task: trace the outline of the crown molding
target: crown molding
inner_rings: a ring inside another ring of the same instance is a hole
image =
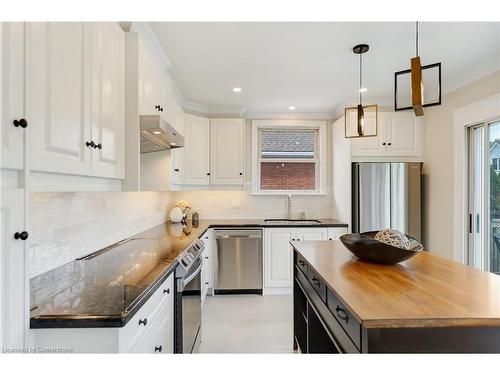
[[[140,36],[145,45],[146,45],[153,56],[157,61],[165,72],[172,67],[171,61],[157,39],[148,22],[133,22],[128,26],[130,31],[137,32]]]

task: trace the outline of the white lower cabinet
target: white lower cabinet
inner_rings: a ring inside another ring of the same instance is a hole
[[[201,284],[201,301],[203,305],[206,297],[210,290],[213,290],[213,277],[212,273],[213,267],[212,268],[213,256],[213,245],[213,230],[209,228],[203,236],[203,241],[205,245],[205,248],[202,254]]]
[[[293,250],[290,241],[306,241],[327,240],[330,234],[337,239],[340,234],[346,232],[346,228],[329,228],[323,227],[319,228],[309,227],[295,227],[291,228],[264,228],[264,294],[278,294],[291,293],[293,286]]]
[[[68,349],[75,353],[173,353],[174,339],[174,274],[172,273],[149,298],[127,323],[123,328],[80,328],[34,329],[30,330],[35,346],[59,348]]]
[[[328,240],[339,240],[340,236],[341,236],[348,233],[348,228],[344,227],[331,227],[327,229]]]

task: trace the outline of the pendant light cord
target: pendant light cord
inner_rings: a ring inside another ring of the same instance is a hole
[[[362,105],[362,90],[361,92],[362,84],[362,53],[358,56],[360,56],[360,65],[359,82],[359,104]]]
[[[417,20],[416,25],[416,57],[420,56],[419,55],[419,23]]]

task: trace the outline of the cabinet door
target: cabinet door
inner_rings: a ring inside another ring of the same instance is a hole
[[[20,239],[16,240],[13,234],[26,230],[24,219],[24,193],[23,189],[2,189],[1,193],[0,212],[1,243],[0,264],[0,272],[2,279],[0,285],[0,344],[4,347],[24,347],[25,320],[27,311],[25,307],[25,244],[29,241],[24,241]]]
[[[421,156],[422,132],[423,124],[421,118],[417,118],[413,113],[384,113],[382,116],[386,132],[386,138],[388,146],[387,151],[387,156]]]
[[[139,43],[139,115],[156,115],[161,114],[156,107],[159,105],[157,97],[157,88],[158,70],[155,62],[149,51],[143,43]]]
[[[185,124],[185,152],[186,174],[183,182],[188,185],[209,185],[209,138],[210,132],[209,119],[193,115],[187,114]]]
[[[91,148],[84,144],[91,140],[90,107],[90,74],[91,68],[90,24],[75,22],[55,22],[53,23],[26,23],[26,119],[28,120],[31,134],[31,169],[41,171],[82,175],[91,175]]]
[[[328,228],[328,232],[327,230],[328,236],[328,240],[338,240],[340,237],[341,236],[348,233],[348,229],[345,227],[331,227],[333,228]]]
[[[117,23],[93,23],[92,42],[93,49],[92,60],[93,65],[92,74],[92,140],[101,147],[92,150],[92,174],[99,177],[120,178],[124,177],[124,90],[124,33]]]
[[[269,229],[265,229],[264,282],[264,287],[267,288],[289,288],[293,286],[293,253],[290,242],[294,236],[294,229],[284,228],[273,228]]]
[[[210,185],[243,185],[244,181],[243,171],[244,167],[244,119],[211,119],[210,138],[210,151],[211,155],[210,166]]]
[[[171,115],[172,111],[171,104],[171,88],[169,80],[165,73],[158,67],[157,72],[158,76],[157,83],[157,90],[158,102],[161,107],[160,112],[161,117],[167,122],[171,123]]]
[[[326,240],[327,238],[327,228],[298,228],[296,229],[295,238],[296,240],[305,241],[313,241]]]
[[[12,121],[24,118],[24,24],[19,22],[2,22],[0,28],[1,38],[0,65],[1,69],[0,73],[1,91],[0,115],[1,127],[1,153],[0,168],[5,168],[21,170],[24,166],[24,129],[21,127],[15,127]]]
[[[172,184],[184,184],[185,169],[185,165],[184,161],[185,155],[185,147],[181,147],[183,148],[171,149],[172,169]],[[186,137],[185,130],[185,116],[184,112],[182,108],[176,100],[172,98],[171,103],[172,101],[172,126],[184,137]]]
[[[383,144],[386,143],[386,136],[384,124],[381,120],[381,115],[379,112],[378,119],[378,125],[377,136],[373,137],[369,137],[351,138],[351,144],[352,156],[386,156],[386,148],[387,146]]]

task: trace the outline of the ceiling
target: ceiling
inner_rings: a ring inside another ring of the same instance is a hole
[[[171,64],[169,71],[185,99],[215,109],[222,108],[257,113],[288,112],[288,106],[296,106],[295,112],[308,113],[331,113],[337,109],[356,102],[358,82],[358,57],[352,53],[352,46],[361,43],[370,44],[370,51],[364,55],[364,86],[368,88],[364,102],[391,105],[393,98],[394,72],[409,68],[409,59],[415,55],[415,24],[411,22],[392,23],[388,22],[370,22],[292,23],[288,22],[256,23],[191,23],[151,22],[150,26]],[[500,69],[500,23],[442,22],[436,23],[420,23],[420,54],[423,65],[441,61],[443,93],[447,93],[479,77]],[[243,91],[237,94],[232,92],[232,87],[241,87]]]

